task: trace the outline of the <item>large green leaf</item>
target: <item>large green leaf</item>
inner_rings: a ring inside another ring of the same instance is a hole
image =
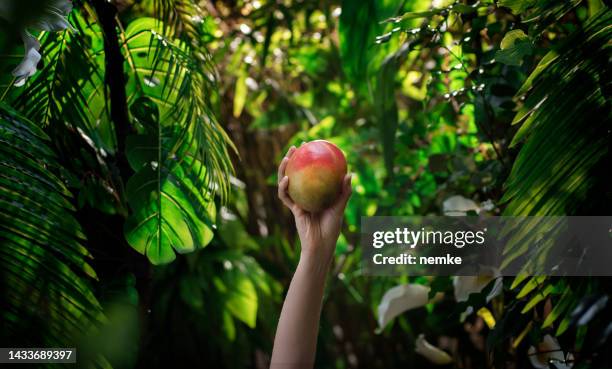
[[[175,259],[175,252],[186,253],[207,245],[212,238],[212,226],[215,216],[213,197],[216,188],[220,189],[222,195],[226,193],[226,176],[232,171],[225,146],[230,142],[225,133],[215,120],[209,100],[214,88],[206,66],[194,61],[188,48],[179,41],[166,39],[163,35],[164,25],[152,18],[140,18],[131,23],[123,35],[125,44],[126,68],[132,71],[126,86],[130,109],[139,134],[127,138],[126,144],[128,161],[136,173],[128,182],[126,194],[133,213],[126,222],[125,229],[126,238],[132,247],[144,254],[155,264],[167,263]]]
[[[92,257],[83,245],[84,237],[79,224],[74,218],[70,192],[52,171],[58,169],[57,159],[49,147],[48,138],[39,128],[4,105],[0,104],[0,221],[0,272],[2,276],[1,309],[0,316],[2,328],[0,335],[3,344],[27,347],[74,347],[76,337],[83,334],[103,319],[100,305],[93,293],[91,284],[96,275],[90,264]]]
[[[160,121],[163,126],[172,126],[177,128],[177,144],[189,137],[191,153],[204,164],[208,171],[207,187],[215,187],[222,198],[227,197],[229,188],[229,176],[233,171],[227,148],[235,149],[230,139],[217,120],[213,106],[213,98],[216,93],[216,72],[210,56],[205,48],[197,48],[180,40],[165,38],[164,33],[166,27],[163,23],[152,18],[138,18],[129,24],[125,32],[121,34],[123,40],[126,63],[124,68],[130,72],[126,90],[130,106],[140,97],[148,97],[159,107]]]
[[[145,105],[141,110],[154,109],[149,115],[141,115],[141,121],[147,129],[141,134],[128,137],[126,144],[128,161],[136,172],[127,183],[127,197],[133,212],[125,224],[125,232],[128,242],[139,252],[146,255],[153,264],[162,264],[175,260],[175,252],[186,253],[207,245],[212,238],[212,226],[215,216],[215,208],[211,192],[206,186],[207,180],[206,169],[198,159],[194,158],[188,145],[184,144],[177,145],[176,129],[160,126],[155,104],[145,99],[140,99],[136,106]]]
[[[161,159],[144,155],[138,158],[133,157],[141,153],[131,155],[131,161],[141,161],[146,162],[128,182],[127,193],[133,213],[128,219],[125,226],[126,237],[131,246],[141,253],[145,254],[153,264],[167,263],[175,259],[175,252],[184,253],[206,246],[212,238],[212,224],[214,220],[215,206],[208,192],[200,186],[205,180],[206,172],[201,163],[195,159],[187,156],[180,159],[172,158]],[[128,144],[142,147],[143,151],[154,152],[158,143],[145,135],[131,138]]]

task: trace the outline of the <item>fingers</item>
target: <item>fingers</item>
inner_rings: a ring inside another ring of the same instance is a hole
[[[292,210],[294,209],[294,204],[287,192],[288,189],[289,179],[286,175],[280,180],[278,187],[278,196],[281,200],[285,206]]]
[[[288,163],[288,161],[291,156],[296,149],[293,145],[288,151],[284,158],[282,160],[279,166],[278,171],[278,175],[277,177],[280,185],[280,181],[283,179],[286,167]]]
[[[352,178],[352,174],[349,173],[345,175],[343,182],[342,190],[340,195],[334,207],[337,213],[342,214],[349,200],[352,193],[352,188],[351,184]]]
[[[284,174],[288,161],[288,157],[285,156],[282,160],[279,166],[277,175],[279,186],[284,177]]]

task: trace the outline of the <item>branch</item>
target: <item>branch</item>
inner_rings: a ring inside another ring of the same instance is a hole
[[[117,14],[117,9],[113,4],[103,0],[91,0],[97,14],[98,20],[104,35],[105,67],[105,81],[108,86],[110,95],[110,111],[111,119],[114,124],[117,142],[117,147],[116,160],[119,171],[124,182],[131,176],[132,172],[125,155],[126,141],[127,136],[134,131],[130,123],[128,113],[127,96],[125,88],[126,82],[125,74],[123,68],[124,62],[124,58],[121,52],[117,32],[115,19]]]

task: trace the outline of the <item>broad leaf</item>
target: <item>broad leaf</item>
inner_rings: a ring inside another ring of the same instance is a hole
[[[213,200],[214,184],[223,190],[224,186],[218,175],[227,175],[229,165],[225,146],[227,139],[223,130],[214,122],[205,91],[193,89],[211,89],[212,85],[206,78],[200,79],[192,69],[198,66],[192,63],[187,48],[178,41],[168,40],[162,36],[163,26],[160,22],[149,18],[142,18],[133,22],[125,32],[126,66],[134,71],[128,82],[127,90],[131,114],[137,124],[138,134],[127,138],[126,147],[128,161],[136,173],[127,183],[127,198],[133,212],[125,224],[125,234],[128,241],[137,251],[146,255],[153,264],[168,263],[175,259],[175,252],[186,253],[207,245],[212,238],[212,227],[215,217],[215,208]]]
[[[521,65],[525,56],[533,54],[533,47],[531,41],[527,35],[521,30],[514,30],[507,33],[501,41],[500,50],[496,51],[495,57],[497,61],[509,65],[517,66]]]
[[[127,197],[133,212],[125,224],[125,235],[130,245],[139,252],[146,255],[153,264],[161,264],[170,262],[175,259],[175,252],[186,253],[207,245],[213,237],[212,226],[215,216],[215,206],[209,191],[206,187],[206,171],[201,162],[193,157],[184,146],[174,147],[176,133],[161,127],[141,135],[128,137],[127,148],[128,161],[137,173],[127,182]]]

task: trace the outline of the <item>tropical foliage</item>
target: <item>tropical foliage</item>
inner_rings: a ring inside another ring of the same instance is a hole
[[[78,347],[83,366],[126,367],[169,367],[179,362],[214,363],[219,367],[266,367],[283,296],[299,256],[299,245],[290,214],[276,198],[276,164],[290,145],[321,137],[337,144],[347,155],[354,188],[327,289],[317,356],[319,368],[382,368],[407,366],[600,368],[610,366],[610,283],[606,278],[499,277],[495,272],[487,278],[386,278],[362,276],[359,243],[360,216],[485,213],[499,215],[608,215],[612,198],[606,175],[610,167],[610,73],[612,12],[602,1],[501,0],[497,1],[395,0],[294,1],[96,0],[8,1],[0,4],[0,146],[1,334],[3,347]],[[506,261],[535,252],[533,234],[517,234],[506,252]]]

